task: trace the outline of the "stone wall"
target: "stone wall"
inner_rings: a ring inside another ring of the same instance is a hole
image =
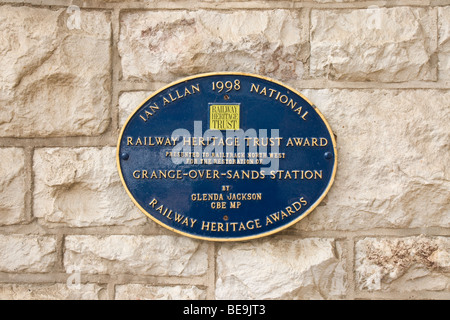
[[[5,299],[450,299],[450,288],[450,7],[450,0],[372,0],[237,1],[90,0],[0,0],[0,289],[0,298]],[[339,161],[335,183],[321,205],[299,223],[275,235],[253,241],[229,243],[199,241],[180,236],[154,224],[134,206],[122,187],[116,168],[115,152],[118,133],[128,114],[155,89],[185,76],[214,71],[239,71],[266,75],[296,88],[316,104],[327,119],[337,138]]]

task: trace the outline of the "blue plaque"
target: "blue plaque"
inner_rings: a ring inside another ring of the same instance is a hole
[[[142,212],[159,224],[175,232],[195,238],[219,241],[247,240],[272,234],[293,225],[311,212],[325,196],[333,183],[337,165],[336,143],[330,127],[318,109],[302,95],[293,89],[269,78],[244,73],[222,72],[197,75],[177,81],[157,91],[148,98],[131,114],[120,132],[117,149],[117,162],[119,174],[127,193]]]

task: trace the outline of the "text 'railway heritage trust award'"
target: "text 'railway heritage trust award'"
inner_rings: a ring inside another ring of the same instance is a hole
[[[333,183],[337,164],[335,139],[328,124],[317,108],[298,92],[276,81],[252,74],[223,72],[203,74],[180,80],[154,93],[131,114],[120,133],[117,150],[117,163],[120,176],[126,190],[133,201],[148,217],[170,230],[195,238],[223,241],[252,239],[268,235],[284,229],[300,220],[312,211],[325,196]]]

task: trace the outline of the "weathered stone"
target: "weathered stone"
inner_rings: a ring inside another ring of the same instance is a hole
[[[151,93],[147,91],[138,91],[136,92],[125,92],[120,95],[119,100],[119,126],[122,127],[125,123],[129,116],[139,107],[141,103],[145,101],[145,99],[149,97]]]
[[[335,181],[327,196],[317,208],[307,217],[295,225],[294,227],[309,230],[365,230],[369,228],[393,228],[450,227],[450,172],[449,168],[450,156],[448,150],[450,138],[448,123],[450,111],[450,91],[444,90],[336,90],[306,90],[302,92],[318,107],[328,121],[337,137],[337,147],[338,167]]]
[[[437,80],[437,68],[436,57],[437,41],[436,36],[437,32],[436,9],[430,8],[397,7],[393,8],[373,8],[347,11],[337,10],[311,10],[311,47],[310,72],[312,77],[323,77],[334,80],[365,81],[398,82],[417,80]]]
[[[33,272],[40,273],[50,271],[56,260],[56,241],[53,237],[33,235],[0,235],[0,271],[5,272]]]
[[[26,189],[25,182],[24,153],[22,149],[18,148],[0,148],[0,157],[2,160],[0,163],[0,225],[8,225],[22,222],[26,220],[25,215],[25,202],[24,197]]]
[[[77,12],[63,9],[53,10],[41,8],[1,6],[0,11],[0,85],[0,136],[34,137],[88,135],[97,135],[103,132],[109,124],[110,82],[110,23],[108,15],[103,12],[81,10]],[[79,14],[79,20],[74,16]]]
[[[222,245],[217,254],[218,279],[216,283],[216,299],[323,299],[338,298],[346,293],[346,275],[341,257],[340,249],[333,239],[281,239],[274,238],[265,240],[234,244]]]
[[[356,243],[356,268],[357,284],[360,290],[375,290],[405,292],[424,290],[435,291],[448,291],[450,287],[450,239],[443,237],[432,238],[421,236],[420,237],[396,238],[366,238]]]
[[[106,299],[106,288],[93,284],[81,284],[77,287],[71,288],[64,284],[56,283],[58,284],[4,284],[0,285],[0,300],[93,300]]]
[[[274,77],[281,80],[302,78],[305,63],[308,57],[308,29],[302,23],[307,20],[306,11],[297,10],[243,11],[225,12],[201,10],[197,11],[167,11],[127,12],[121,15],[120,40],[118,46],[122,66],[123,80],[144,80],[171,81],[183,76],[212,71],[232,71],[251,72]]]
[[[439,43],[439,78],[443,80],[450,80],[450,6],[445,7],[439,7],[438,9]]]
[[[145,224],[148,219],[140,212],[127,195],[118,175],[115,160],[116,147],[105,147],[103,148],[52,148],[36,149],[34,157],[34,176],[35,180],[34,195],[34,215],[39,218],[41,223],[50,226],[65,225],[76,227],[111,225],[124,225],[131,226]]]
[[[205,243],[195,241],[185,237],[165,236],[142,236],[116,235],[99,237],[93,236],[66,236],[65,245],[64,264],[67,269],[78,270],[82,273],[99,274],[129,274],[171,276],[195,276],[205,274],[207,267],[207,247]]]
[[[116,292],[115,299],[120,300],[193,300],[206,299],[206,291],[194,286],[155,286],[140,284],[128,284],[126,285],[116,285]]]
[[[313,2],[322,3],[335,3],[350,2],[354,2],[359,0],[313,0]],[[373,1],[375,0],[371,0]]]

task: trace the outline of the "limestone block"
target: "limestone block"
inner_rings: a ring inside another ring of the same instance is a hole
[[[128,274],[170,276],[196,276],[204,274],[207,268],[207,248],[206,243],[192,240],[186,237],[168,236],[161,235],[153,236],[116,235],[106,236],[72,235],[65,238],[65,245],[64,264],[67,269],[78,270],[82,273],[99,274]]]
[[[70,287],[65,284],[58,283],[56,284],[4,284],[0,285],[0,300],[93,300],[106,299],[106,289],[96,284],[81,284],[76,287]]]
[[[360,290],[408,292],[423,290],[436,291],[448,291],[450,287],[450,240],[445,237],[432,238],[423,236],[418,237],[396,238],[366,238],[356,243],[356,276],[357,284]]]
[[[438,7],[438,15],[439,37],[439,79],[446,80],[450,80],[450,6],[445,7]]]
[[[450,95],[449,90],[334,90],[304,90],[303,92],[321,111],[330,124],[337,138],[338,167],[335,182],[324,200],[310,215],[295,225],[294,227],[309,230],[366,230],[370,228],[397,228],[450,227],[450,179],[448,143],[450,139],[448,127]]]
[[[336,80],[362,81],[399,82],[416,80],[437,81],[437,65],[435,56],[437,48],[437,21],[436,8],[419,8],[405,7],[385,8],[369,7],[371,8],[347,11],[339,10],[311,10],[311,47],[310,70],[311,76]]]
[[[115,299],[122,300],[193,300],[206,299],[206,291],[194,286],[183,286],[179,285],[175,286],[155,286],[140,284],[128,284],[124,285],[116,285],[116,292]]]
[[[307,20],[306,11],[292,10],[234,11],[235,12],[197,10],[199,11],[161,11],[129,12],[121,14],[121,29],[118,47],[121,60],[123,80],[152,80],[168,82],[188,75],[216,71],[236,71],[256,73],[274,77],[281,80],[302,78],[304,71],[304,64],[308,57],[308,29],[302,24]]]
[[[119,100],[119,127],[122,128],[128,118],[145,100],[147,98],[150,96],[151,92],[145,91],[138,91],[134,92],[125,92],[120,95]]]
[[[25,179],[24,154],[23,149],[17,148],[0,148],[0,157],[3,161],[0,161],[0,225],[9,225],[22,222],[26,220],[25,215],[25,204],[24,197],[26,190]]]
[[[100,226],[107,225],[124,225],[128,226],[143,225],[148,220],[144,214],[140,212],[127,195],[118,175],[116,164],[116,148],[112,147],[94,148],[85,147],[81,148],[50,148],[36,149],[33,163],[35,184],[34,191],[34,215],[39,218],[41,223],[50,226],[64,225],[74,227]]]
[[[99,135],[109,126],[110,80],[110,44],[111,30],[109,17],[105,12],[86,10],[79,11],[79,20],[75,20],[65,9],[54,10],[42,8],[24,7],[14,7],[5,5],[0,7],[0,89],[0,136],[31,137]]]
[[[50,271],[56,260],[56,242],[55,237],[34,235],[22,235],[16,234],[14,235],[0,235],[0,272],[26,272],[41,273]]]
[[[344,267],[340,257],[340,248],[333,239],[297,239],[269,238],[264,240],[241,243],[224,244],[220,248],[217,255],[217,266],[216,299],[323,299],[336,298],[345,294],[347,285]]]

